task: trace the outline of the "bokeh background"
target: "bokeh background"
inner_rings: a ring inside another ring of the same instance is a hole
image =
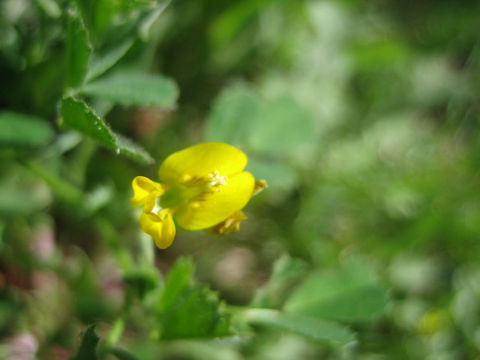
[[[147,308],[137,299],[128,311],[119,343],[139,359],[433,359],[437,360],[480,359],[480,5],[479,1],[307,0],[182,1],[161,2],[142,0],[129,1],[3,0],[0,4],[0,353],[1,359],[69,359],[77,350],[80,332],[94,322],[101,338],[112,338],[112,327],[128,300],[129,286],[155,287],[180,256],[189,256],[195,267],[195,280],[209,286],[229,308],[281,307],[287,295],[302,279],[322,279],[311,290],[303,283],[304,297],[330,296],[328,305],[315,307],[314,315],[340,322],[356,334],[356,340],[339,347],[290,332],[261,326],[225,340],[154,341]],[[169,250],[153,250],[151,240],[139,231],[138,212],[129,205],[131,179],[139,174],[155,179],[158,166],[168,154],[194,144],[211,140],[231,143],[247,153],[251,173],[269,182],[269,188],[252,200],[245,210],[248,217],[238,234],[221,236],[178,229],[176,240]],[[69,42],[72,8],[81,16],[97,59],[108,59],[116,49],[116,59],[99,79],[134,71],[169,79],[176,89],[167,105],[120,101],[93,87],[77,92],[112,129],[144,147],[154,161],[147,164],[107,148],[103,142],[74,128],[60,109],[62,96],[71,94]],[[158,271],[151,285],[152,263]],[[291,298],[285,309],[296,308]]]

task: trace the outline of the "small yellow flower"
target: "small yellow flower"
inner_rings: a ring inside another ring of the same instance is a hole
[[[159,168],[159,176],[161,184],[142,176],[135,177],[132,182],[134,194],[130,201],[133,206],[143,206],[143,211],[140,217],[140,224],[143,231],[152,237],[159,248],[164,249],[170,246],[174,239],[176,231],[173,217],[180,226],[189,230],[209,229],[213,232],[222,234],[238,231],[240,222],[247,217],[240,210],[248,203],[249,199],[267,186],[264,180],[256,181],[251,173],[243,171],[247,163],[247,156],[240,150],[230,145],[217,142],[210,142],[196,145],[174,153],[167,157]]]

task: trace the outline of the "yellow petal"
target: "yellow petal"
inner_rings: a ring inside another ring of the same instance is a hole
[[[155,182],[146,177],[140,176],[136,176],[132,182],[132,186],[134,194],[130,201],[133,206],[138,206],[147,204],[150,205],[154,201],[157,196],[161,195],[165,191],[161,184]]]
[[[227,184],[213,188],[210,193],[202,194],[191,202],[178,208],[175,213],[175,218],[178,224],[186,229],[193,230],[203,229],[211,227],[223,221],[240,210],[247,204],[253,193],[255,181],[253,175],[248,172],[242,172],[226,179]]]
[[[186,182],[196,178],[208,178],[209,174],[213,174],[216,170],[222,176],[227,176],[236,174],[242,171],[245,167],[247,163],[247,156],[240,150],[233,146],[224,143],[214,142],[209,142],[196,145],[174,153],[167,157],[161,165],[159,169],[159,176],[162,181],[169,183],[175,182],[180,183]]]
[[[157,247],[161,249],[165,249],[169,247],[172,243],[175,237],[176,231],[175,225],[172,218],[170,211],[166,209],[157,214],[149,213],[142,212],[140,219],[140,223],[142,230],[153,238]]]

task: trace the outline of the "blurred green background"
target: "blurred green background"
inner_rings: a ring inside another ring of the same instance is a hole
[[[11,359],[281,359],[480,359],[480,5],[479,1],[307,0],[182,1],[140,0],[2,0],[0,10],[0,358]],[[137,210],[130,206],[131,180],[139,174],[155,179],[159,164],[170,153],[203,141],[223,141],[241,148],[249,157],[248,171],[269,182],[269,188],[250,202],[240,232],[226,237],[178,229],[176,240],[168,250],[154,249],[151,239],[140,232]]]

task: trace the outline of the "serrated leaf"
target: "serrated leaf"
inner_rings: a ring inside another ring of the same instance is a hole
[[[82,101],[71,97],[62,99],[61,114],[63,122],[70,127],[96,140],[106,146],[115,149],[116,147],[116,139],[114,133],[102,119],[98,117],[88,105]]]
[[[94,54],[90,64],[87,77],[87,81],[90,81],[104,73],[117,63],[128,51],[132,46],[134,42],[133,38],[129,38],[120,43],[113,47],[105,51],[98,54]]]
[[[212,338],[230,335],[231,334],[229,330],[230,316],[224,313],[220,307],[220,302],[217,295],[205,286],[197,285],[184,290],[176,300],[175,304],[159,316],[161,324],[161,339],[168,339],[195,338]]]
[[[87,30],[81,17],[76,11],[69,13],[69,21],[67,33],[67,87],[76,88],[82,85],[88,72],[88,67],[91,51],[91,47],[88,36]]]
[[[160,313],[165,312],[168,308],[172,306],[183,291],[192,285],[192,278],[194,270],[194,266],[191,260],[187,258],[179,258],[171,269],[165,281],[165,285],[162,296],[161,296],[158,309]]]
[[[319,318],[351,322],[356,321],[368,320],[382,313],[387,301],[386,292],[376,285],[368,268],[361,263],[355,262],[338,271],[315,271],[308,276],[291,295],[284,306],[286,312],[311,316]]]
[[[230,316],[224,312],[217,294],[212,291],[206,286],[194,284],[192,280],[193,270],[193,265],[190,260],[180,259],[173,268],[166,280],[165,287],[159,300],[159,304],[157,316],[161,339],[209,338],[213,338],[217,337],[230,335]]]
[[[252,324],[264,325],[273,327],[291,332],[317,342],[328,342],[333,344],[342,345],[349,343],[355,339],[354,333],[346,327],[334,322],[293,314],[283,313],[279,311],[266,309],[249,309],[244,312],[245,320]]]
[[[154,160],[148,152],[139,145],[135,143],[131,140],[119,134],[116,134],[117,146],[115,150],[117,155],[124,154],[129,157],[139,162],[148,164],[153,163]]]
[[[109,76],[92,82],[84,86],[81,90],[82,93],[98,98],[108,100],[118,104],[127,105],[156,106],[168,108],[174,108],[178,97],[178,90],[177,86],[173,80],[159,75],[132,73],[122,73]]]
[[[48,144],[52,139],[54,135],[54,132],[49,123],[42,119],[31,115],[22,114],[9,111],[2,111],[0,114],[0,143],[4,143],[10,145],[40,146]]]
[[[71,97],[67,97],[62,100],[61,115],[63,123],[89,137],[97,141],[107,147],[114,150],[116,154],[123,154],[128,156],[137,161],[149,164],[153,162],[152,157],[143,148],[121,135],[115,134],[105,122],[83,101]]]
[[[70,360],[97,360],[96,348],[99,341],[99,337],[95,334],[95,325],[90,325],[87,329],[83,335],[80,346],[76,355],[70,358]]]

